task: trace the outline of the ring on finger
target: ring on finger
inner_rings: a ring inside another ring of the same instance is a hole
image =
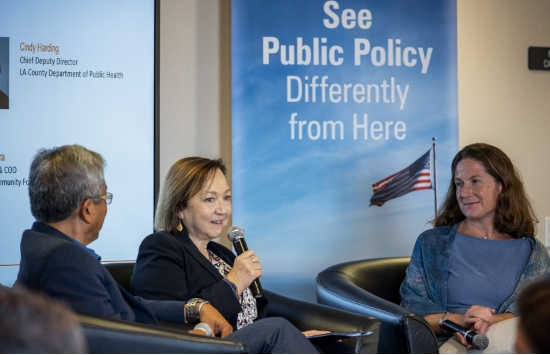
[[[251,260],[253,264],[255,261],[253,256],[250,256],[250,260]]]

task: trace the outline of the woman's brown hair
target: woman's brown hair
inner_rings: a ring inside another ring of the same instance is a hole
[[[167,174],[160,190],[155,215],[155,220],[154,224],[155,230],[165,230],[171,233],[175,231],[180,221],[177,216],[177,213],[185,208],[190,199],[200,192],[207,181],[212,179],[218,169],[226,176],[227,168],[221,159],[210,159],[198,157],[188,157],[179,160],[172,165]]]
[[[526,236],[535,236],[536,226],[538,222],[528,197],[525,191],[521,177],[507,155],[500,149],[491,145],[483,143],[476,143],[467,146],[457,153],[452,162],[452,177],[446,197],[435,219],[431,222],[435,227],[452,225],[462,221],[466,218],[461,211],[456,196],[455,173],[457,164],[464,159],[472,159],[482,164],[488,174],[494,177],[501,185],[502,189],[497,198],[494,226],[498,232],[507,234],[516,239]]]

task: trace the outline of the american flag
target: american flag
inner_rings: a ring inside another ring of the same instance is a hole
[[[412,164],[406,168],[373,184],[373,195],[370,200],[370,205],[382,206],[387,201],[404,195],[410,192],[420,190],[426,190],[432,188],[431,180],[430,157],[431,150],[429,150]]]

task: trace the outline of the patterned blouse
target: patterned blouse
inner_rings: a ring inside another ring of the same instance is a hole
[[[240,329],[252,323],[257,317],[257,311],[256,300],[253,296],[250,288],[246,288],[241,294],[239,301],[241,305],[243,311],[238,314],[237,329]],[[220,273],[226,279],[227,274],[231,271],[232,267],[219,257],[212,252],[213,251],[208,250],[209,256],[210,254],[212,264]]]

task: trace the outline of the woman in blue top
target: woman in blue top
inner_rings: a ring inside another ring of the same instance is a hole
[[[537,220],[526,194],[519,174],[506,154],[494,146],[480,143],[467,146],[456,155],[452,163],[452,180],[444,202],[433,222],[434,228],[422,233],[416,242],[406,276],[401,287],[402,306],[424,317],[436,334],[441,334],[441,323],[447,319],[483,334],[493,324],[516,316],[516,297],[530,282],[549,275],[550,259],[545,247],[534,237]],[[472,348],[458,332],[457,339],[462,345]]]

